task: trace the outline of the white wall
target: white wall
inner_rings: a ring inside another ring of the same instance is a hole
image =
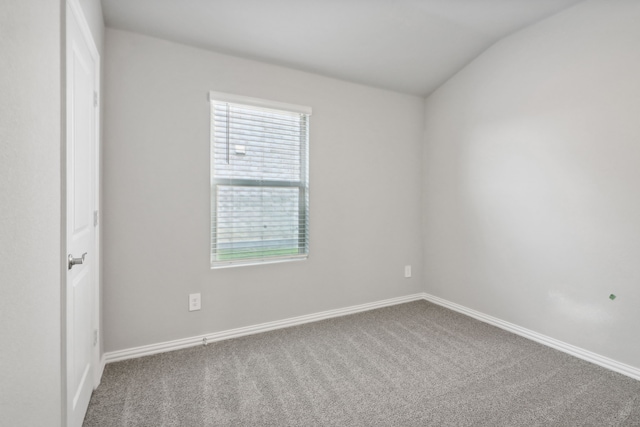
[[[122,31],[106,29],[106,65],[104,171],[104,262],[105,350],[111,351],[208,333],[415,293],[422,290],[420,220],[421,152],[425,106],[422,99],[188,47]],[[209,106],[206,95],[213,90],[311,106],[314,113],[311,120],[310,144],[311,248],[308,261],[213,270],[209,269]],[[187,294],[202,292],[202,311],[187,312]],[[403,265],[412,263],[414,278],[403,279]]]
[[[60,426],[62,419],[61,329],[62,255],[61,222],[61,1],[5,0],[0,8],[0,52],[3,64],[0,68],[0,216],[0,424],[8,426]]]
[[[640,1],[588,1],[498,42],[428,98],[423,171],[424,268],[426,292],[628,364],[640,368],[640,210],[640,48]],[[611,293],[618,295],[614,302],[608,298]]]

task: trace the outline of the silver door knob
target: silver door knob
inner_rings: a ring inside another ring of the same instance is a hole
[[[68,270],[72,269],[74,265],[80,265],[84,263],[87,253],[85,252],[82,256],[81,258],[74,258],[72,254],[69,254],[68,259]]]

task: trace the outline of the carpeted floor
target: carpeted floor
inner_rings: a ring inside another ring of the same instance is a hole
[[[428,302],[419,301],[285,329],[107,365],[102,382],[92,397],[84,426],[154,426],[198,427],[203,426],[640,426],[640,382],[599,367]]]

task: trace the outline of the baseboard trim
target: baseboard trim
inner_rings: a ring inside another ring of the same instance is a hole
[[[326,319],[343,316],[423,299],[424,293],[419,293],[411,295],[337,309],[270,322],[213,333],[165,342],[105,353],[104,358],[106,364],[114,362],[146,356],[201,345],[205,337],[208,343],[250,335],[289,327]]]
[[[640,381],[640,369],[617,361],[601,355],[533,331],[500,319],[452,302],[426,293],[422,297],[427,301],[461,313],[486,323],[500,328],[558,350],[584,360]]]
[[[105,353],[101,360],[100,373],[104,370],[105,364],[201,345],[205,337],[208,343],[250,335],[347,315],[418,300],[425,300],[460,313],[534,341],[632,378],[640,381],[640,369],[525,328],[427,293],[419,293],[406,296],[331,310],[255,325],[154,344]]]

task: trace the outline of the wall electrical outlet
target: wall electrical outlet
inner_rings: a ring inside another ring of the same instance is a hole
[[[201,309],[201,295],[200,293],[196,293],[194,294],[189,294],[189,311],[196,311]]]
[[[404,268],[404,276],[405,278],[409,278],[412,277],[411,265],[406,265]]]

